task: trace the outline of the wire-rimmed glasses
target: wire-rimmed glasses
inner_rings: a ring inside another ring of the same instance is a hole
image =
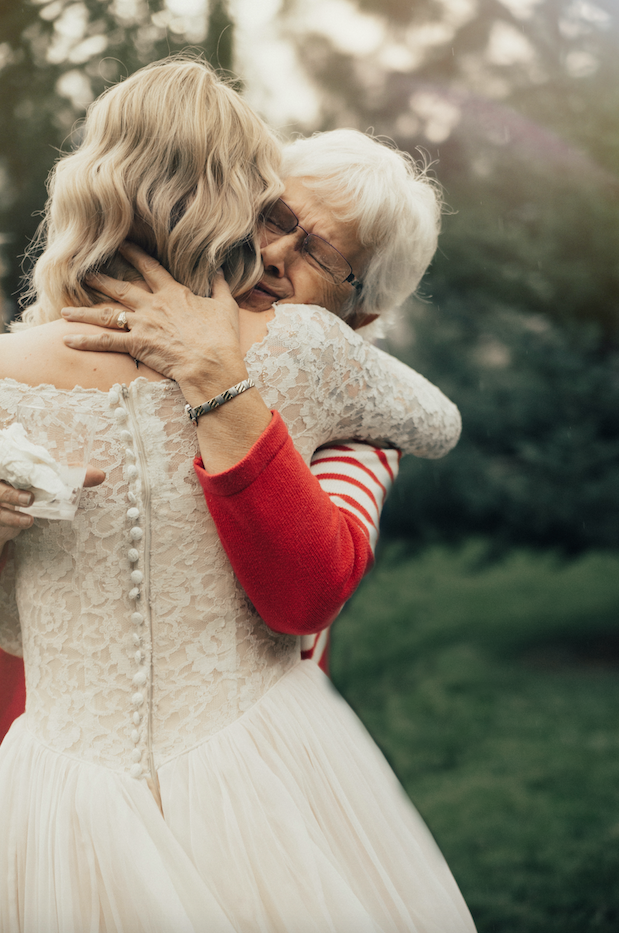
[[[335,285],[350,284],[359,291],[363,284],[355,278],[351,265],[338,250],[320,236],[308,233],[300,225],[297,217],[290,207],[279,198],[269,209],[260,215],[260,221],[267,235],[269,242],[279,237],[288,235],[298,228],[305,234],[300,251],[305,260],[325,279]]]

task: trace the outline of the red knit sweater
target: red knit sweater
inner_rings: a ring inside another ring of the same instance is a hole
[[[195,458],[194,467],[223,545],[240,582],[260,615],[271,628],[279,632],[300,635],[316,633],[331,623],[373,562],[373,553],[366,527],[355,514],[338,508],[324,492],[294,447],[281,416],[275,411],[272,421],[246,457],[228,471],[212,475],[205,471],[201,458]]]

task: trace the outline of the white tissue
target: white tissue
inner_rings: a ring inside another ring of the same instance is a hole
[[[0,432],[0,479],[17,488],[31,490],[34,494],[36,502],[54,501],[69,501],[72,494],[71,487],[66,486],[60,474],[61,467],[44,447],[33,444],[29,439],[22,424],[16,422]]]

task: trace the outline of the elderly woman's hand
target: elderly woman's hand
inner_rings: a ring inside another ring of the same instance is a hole
[[[7,542],[17,537],[21,531],[30,527],[33,523],[33,516],[16,511],[16,507],[27,507],[33,504],[34,498],[33,494],[27,490],[17,489],[4,482],[0,481],[0,554]],[[93,487],[101,484],[105,479],[105,474],[102,470],[88,465],[84,483],[84,487]]]
[[[196,407],[249,377],[239,336],[239,310],[221,273],[215,277],[211,298],[198,297],[177,282],[160,264],[134,245],[126,243],[120,252],[141,274],[146,287],[101,276],[89,283],[99,292],[112,298],[114,303],[88,308],[65,308],[62,313],[65,320],[98,325],[109,329],[100,333],[66,335],[63,339],[66,345],[74,349],[125,353],[142,362],[153,370],[175,380],[189,405]],[[212,473],[228,470],[245,456],[271,421],[271,413],[255,387],[234,398],[234,403],[223,405],[198,422],[197,437],[205,468]]]
[[[16,537],[22,530],[31,526],[33,522],[32,516],[21,513],[15,510],[16,506],[27,507],[31,505],[34,499],[33,494],[25,490],[20,490],[0,481],[0,553],[4,548],[5,544]]]
[[[175,281],[159,263],[134,244],[124,244],[121,253],[139,271],[150,291],[134,283],[118,281],[102,274],[94,277],[87,283],[114,302],[93,307],[64,308],[61,315],[68,321],[89,323],[110,329],[108,333],[65,336],[65,344],[74,349],[126,353],[158,372],[178,382],[182,388],[193,385],[205,386],[205,377],[212,376],[213,394],[247,377],[239,342],[239,319],[238,308],[221,272],[216,275],[211,298],[198,297]]]

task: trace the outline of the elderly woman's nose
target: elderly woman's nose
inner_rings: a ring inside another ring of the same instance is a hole
[[[298,248],[299,241],[299,237],[293,233],[276,238],[262,248],[261,253],[262,260],[265,267],[271,266],[277,268],[283,274],[286,266],[295,261],[300,255]]]

